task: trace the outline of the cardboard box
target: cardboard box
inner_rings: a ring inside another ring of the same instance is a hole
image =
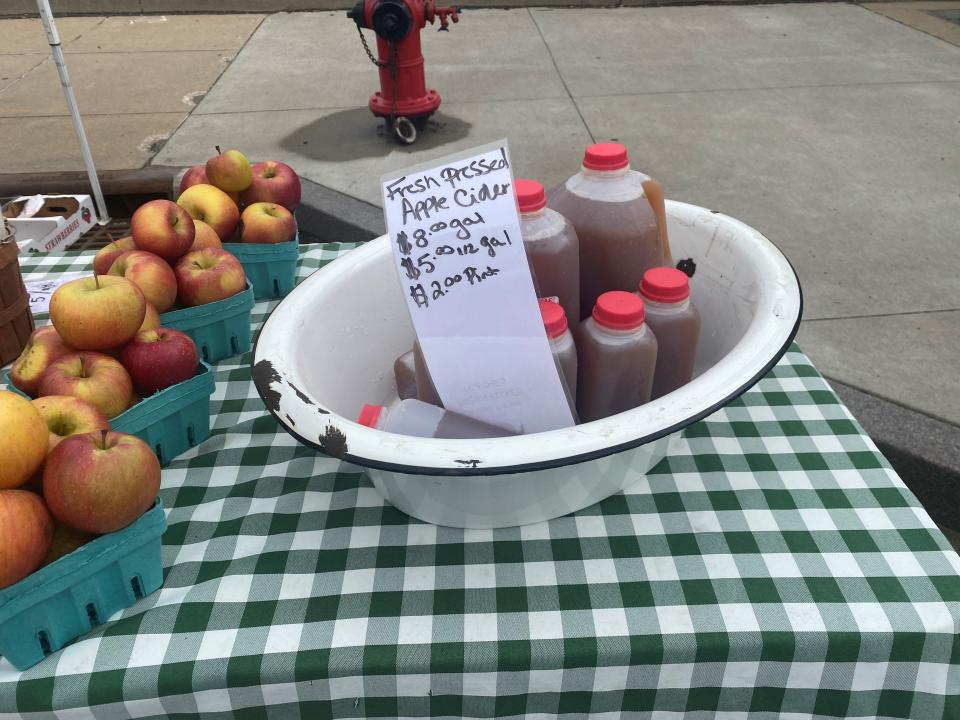
[[[3,213],[9,227],[13,229],[17,243],[21,251],[47,252],[66,249],[75,242],[96,223],[97,219],[91,197],[87,195],[43,195],[44,205],[30,218],[19,218],[18,216],[30,197],[26,196],[19,197],[3,207]]]

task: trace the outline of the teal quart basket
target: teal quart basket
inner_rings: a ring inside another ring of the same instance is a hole
[[[215,388],[213,369],[201,360],[195,375],[191,378],[164,389],[144,399],[108,421],[112,430],[137,436],[152,448],[163,466],[190,448],[202,442],[209,436],[210,420],[210,398]],[[9,373],[5,371],[4,378],[10,390],[27,397],[10,382]]]
[[[225,299],[202,305],[178,309],[161,314],[160,318],[162,326],[181,330],[193,339],[203,361],[211,363],[249,351],[251,344],[251,311],[255,304],[254,288],[248,279],[246,290]]]
[[[124,529],[98,537],[9,587],[0,590],[0,654],[19,670],[27,669],[103,622],[112,615],[156,591],[164,583],[161,553],[161,538],[167,526],[162,503],[157,499],[152,508]]]
[[[299,232],[294,239],[286,242],[270,244],[244,243],[223,243],[223,248],[235,256],[241,262],[248,280],[252,285],[256,299],[276,299],[284,297],[292,290],[295,284],[297,264],[299,256]]]

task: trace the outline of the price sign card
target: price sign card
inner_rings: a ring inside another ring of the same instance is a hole
[[[61,274],[53,279],[30,281],[24,283],[29,296],[29,302],[32,313],[36,315],[48,313],[50,299],[57,288],[64,284],[80,277],[89,276],[90,272],[74,272]]]
[[[382,177],[385,218],[399,279],[431,377],[446,408],[523,434],[569,427],[575,423],[545,333],[520,232],[507,144],[505,140]]]

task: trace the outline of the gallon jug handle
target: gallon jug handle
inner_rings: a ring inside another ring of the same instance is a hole
[[[660,183],[653,179],[642,182],[643,190],[654,213],[657,223],[658,235],[665,266],[672,267],[673,261],[669,243],[665,210],[664,194]]]

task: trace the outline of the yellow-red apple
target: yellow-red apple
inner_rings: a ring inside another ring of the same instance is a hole
[[[143,294],[136,284],[124,278],[108,275],[81,278],[66,283],[58,288],[51,297],[49,308],[50,318],[59,335],[68,345],[80,350],[104,350],[121,346],[133,337],[143,322],[146,310],[146,302]]]
[[[271,202],[282,205],[292,212],[300,205],[301,193],[301,183],[297,174],[290,166],[278,161],[265,161],[257,163],[252,166],[252,181],[250,187],[241,193],[241,201],[247,205],[259,202]]]
[[[128,408],[132,390],[132,382],[130,376],[119,361],[102,353],[85,351],[66,355],[54,362],[44,375],[40,388],[40,396],[53,395],[68,395],[86,401],[98,409],[108,420],[120,414]]]
[[[101,431],[94,433],[73,435],[61,442],[49,455],[44,469],[43,484],[44,497],[53,516],[59,521],[71,527],[85,532],[99,534],[111,532],[124,528],[149,509],[157,496],[160,484],[160,464],[150,447],[136,436],[115,432]]]
[[[294,239],[297,229],[296,222],[292,213],[281,205],[267,202],[257,202],[245,208],[241,216],[241,242],[268,244],[284,242]]]
[[[230,297],[244,290],[246,286],[246,277],[242,266],[235,256],[223,249],[210,248],[189,253],[179,260],[174,270],[178,281],[180,303],[185,306],[201,305]]]
[[[205,165],[194,165],[189,168],[180,179],[179,188],[179,192],[182,193],[188,188],[197,184],[211,184],[206,174]]]
[[[160,390],[193,377],[196,373],[199,361],[196,345],[187,334],[176,329],[162,327],[155,330],[150,330],[139,334],[125,346],[121,355],[121,362],[130,375],[136,392],[143,396],[148,396]]]
[[[40,567],[50,547],[54,530],[53,520],[40,497],[30,491],[9,489],[0,491],[0,588],[4,588],[21,580]]]
[[[16,393],[0,390],[0,452],[0,489],[18,488],[26,483],[42,464],[48,450],[48,433],[47,426],[39,412],[29,400]]]
[[[194,242],[189,251],[190,252],[197,250],[208,248],[222,248],[222,243],[216,232],[206,223],[200,220],[195,220],[196,232]]]
[[[48,325],[34,330],[21,354],[13,363],[10,370],[10,381],[18,389],[32,397],[36,397],[42,375],[53,361],[66,354],[75,351],[65,343],[52,325]]]
[[[88,402],[77,397],[62,395],[48,395],[31,401],[49,428],[49,451],[65,438],[74,434],[91,432],[110,428],[107,419],[100,410]]]
[[[134,250],[119,255],[110,268],[109,274],[126,278],[139,287],[148,304],[153,305],[159,313],[163,313],[173,306],[177,295],[177,287],[176,278],[169,263],[154,253],[141,250]]]
[[[120,254],[137,249],[137,247],[133,240],[132,236],[127,236],[111,242],[96,253],[93,260],[93,272],[98,275],[103,275],[107,274],[113,262]]]
[[[189,213],[193,219],[205,222],[213,229],[222,241],[228,241],[232,235],[239,221],[240,214],[237,204],[222,190],[212,185],[206,184],[198,184],[185,189],[176,202]]]
[[[132,235],[137,248],[151,252],[170,262],[174,261],[185,253],[193,243],[195,232],[193,218],[179,205],[169,200],[157,199],[146,203],[136,210],[130,222]]]
[[[252,170],[248,160],[239,150],[228,150],[222,153],[217,145],[218,154],[207,161],[205,167],[206,174],[211,184],[226,192],[239,192],[248,188],[252,181]]]

